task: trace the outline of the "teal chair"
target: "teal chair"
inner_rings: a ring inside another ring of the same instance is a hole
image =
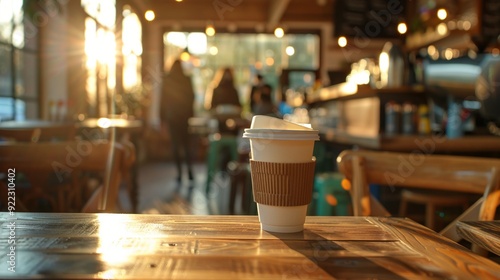
[[[343,178],[342,174],[334,172],[329,172],[327,173],[319,173],[315,176],[314,187],[315,206],[316,210],[315,212],[317,216],[346,216],[351,215],[351,200],[349,192],[343,189],[341,185]]]
[[[206,193],[209,194],[210,190],[210,186],[214,177],[216,173],[222,171],[226,171],[227,165],[230,161],[234,161],[238,159],[237,142],[237,136],[229,135],[224,135],[217,133],[209,135],[209,141],[207,159],[207,172],[206,189]]]

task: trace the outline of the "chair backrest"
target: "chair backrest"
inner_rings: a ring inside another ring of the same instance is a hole
[[[400,153],[373,151],[356,150],[345,150],[336,158],[339,170],[351,184],[351,195],[354,215],[388,215],[388,212],[384,211],[370,195],[368,184],[375,184],[393,187],[406,187],[483,194],[482,198],[457,219],[462,219],[466,218],[480,220],[494,220],[496,209],[499,203],[500,191],[500,159],[426,154],[417,152],[411,153]],[[452,225],[441,232],[452,232]]]
[[[90,171],[104,173],[103,183],[83,208],[84,212],[111,212],[116,211],[119,187],[122,176],[129,163],[124,147],[120,144],[107,141],[71,141],[69,142],[14,143],[0,143],[0,170],[4,171],[10,168],[15,168],[15,173],[53,172],[57,179],[61,180],[65,177],[69,177],[76,176],[81,171]]]
[[[341,153],[337,160],[338,166],[341,172],[345,175],[347,179],[352,179],[353,175],[353,161],[354,157],[360,157],[362,167],[366,175],[366,179],[371,183],[389,186],[416,187],[417,188],[437,188],[445,190],[482,194],[486,185],[490,179],[492,167],[497,167],[500,171],[500,160],[496,159],[457,156],[435,155],[416,153],[407,154],[401,153],[370,151],[362,151],[346,150]]]

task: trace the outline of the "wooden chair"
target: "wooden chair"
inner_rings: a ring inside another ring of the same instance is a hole
[[[456,231],[456,222],[462,220],[493,220],[500,200],[500,160],[494,159],[456,156],[434,155],[416,152],[409,154],[386,152],[345,150],[338,156],[337,161],[339,169],[344,175],[350,185],[350,187],[354,216],[389,216],[390,214],[375,198],[370,195],[369,188],[370,183],[393,187],[399,187],[482,194],[481,198],[473,204],[456,219],[445,227],[440,233],[445,236],[455,241],[461,240]]]
[[[408,213],[407,212],[408,204],[419,204],[425,206],[425,225],[429,228],[436,229],[436,212],[439,208],[452,207],[460,208],[464,211],[469,208],[470,201],[471,199],[469,194],[462,193],[438,192],[434,190],[425,190],[403,189],[401,192],[399,212],[399,217],[406,217]]]
[[[124,178],[127,187],[131,202],[132,212],[137,214],[139,196],[138,173],[140,159],[139,158],[139,153],[137,150],[140,146],[140,139],[143,135],[143,123],[141,120],[131,119],[125,119],[120,115],[112,115],[108,120],[109,127],[102,127],[99,123],[100,119],[94,118],[86,119],[76,124],[78,135],[87,140],[107,140],[120,143],[125,148],[127,156],[127,161],[130,162],[129,169],[123,174],[127,175]]]
[[[9,168],[15,168],[15,173],[26,175],[32,187],[25,192],[21,200],[16,200],[16,205],[20,204],[19,209],[30,211],[29,203],[41,196],[52,202],[54,210],[63,212],[67,208],[65,204],[71,196],[78,203],[81,199],[82,173],[89,172],[102,174],[102,184],[97,187],[81,208],[81,212],[119,212],[118,194],[121,181],[133,160],[130,156],[130,152],[120,144],[107,141],[72,141],[67,142],[19,143],[0,143],[0,169],[3,173]],[[60,185],[55,183],[48,186],[44,184],[51,176],[58,182],[66,182]],[[1,195],[6,196],[6,186],[1,186]],[[22,191],[16,188],[16,197],[18,192]]]

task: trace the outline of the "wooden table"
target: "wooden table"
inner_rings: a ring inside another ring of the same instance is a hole
[[[35,143],[39,142],[56,141],[65,141],[74,140],[76,133],[76,128],[73,122],[60,122],[40,120],[25,120],[23,121],[12,121],[0,122],[0,138],[5,138],[21,142],[31,142]]]
[[[21,121],[8,121],[0,122],[0,128],[11,129],[25,129],[44,128],[48,128],[64,126],[73,125],[73,122],[60,122],[56,121],[38,120],[25,120]]]
[[[500,265],[475,254],[463,247],[408,219],[367,217],[307,217],[304,232],[289,234],[277,234],[261,231],[257,216],[190,216],[174,215],[15,213],[12,217],[6,212],[0,214],[0,234],[2,242],[0,258],[0,278],[92,279],[97,278],[159,279],[374,279],[500,279]],[[6,243],[11,237],[15,242],[15,273],[8,270],[10,249]],[[11,222],[16,222],[12,232],[9,227]]]
[[[132,119],[110,118],[88,118],[75,124],[77,128],[83,129],[87,128],[92,129],[98,128],[105,129],[117,130],[118,134],[126,133],[135,134],[143,132],[143,121],[141,120]]]
[[[500,220],[493,221],[461,221],[457,223],[457,230],[459,235],[471,243],[476,244],[483,248],[500,256]]]

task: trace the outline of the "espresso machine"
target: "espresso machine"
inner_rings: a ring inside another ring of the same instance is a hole
[[[486,133],[500,135],[498,127],[500,123],[500,57],[485,53],[472,56],[465,56],[448,60],[443,59],[437,60],[426,59],[423,64],[424,82],[431,100],[434,104],[434,124],[439,127],[443,118],[449,122],[459,123],[457,129],[462,131],[451,132],[450,136],[461,136],[461,133],[468,132],[473,133],[478,131],[482,125],[488,129]],[[471,126],[466,127],[465,122],[471,120],[466,117],[472,118],[475,123]],[[448,130],[453,129],[448,125],[443,129]]]

